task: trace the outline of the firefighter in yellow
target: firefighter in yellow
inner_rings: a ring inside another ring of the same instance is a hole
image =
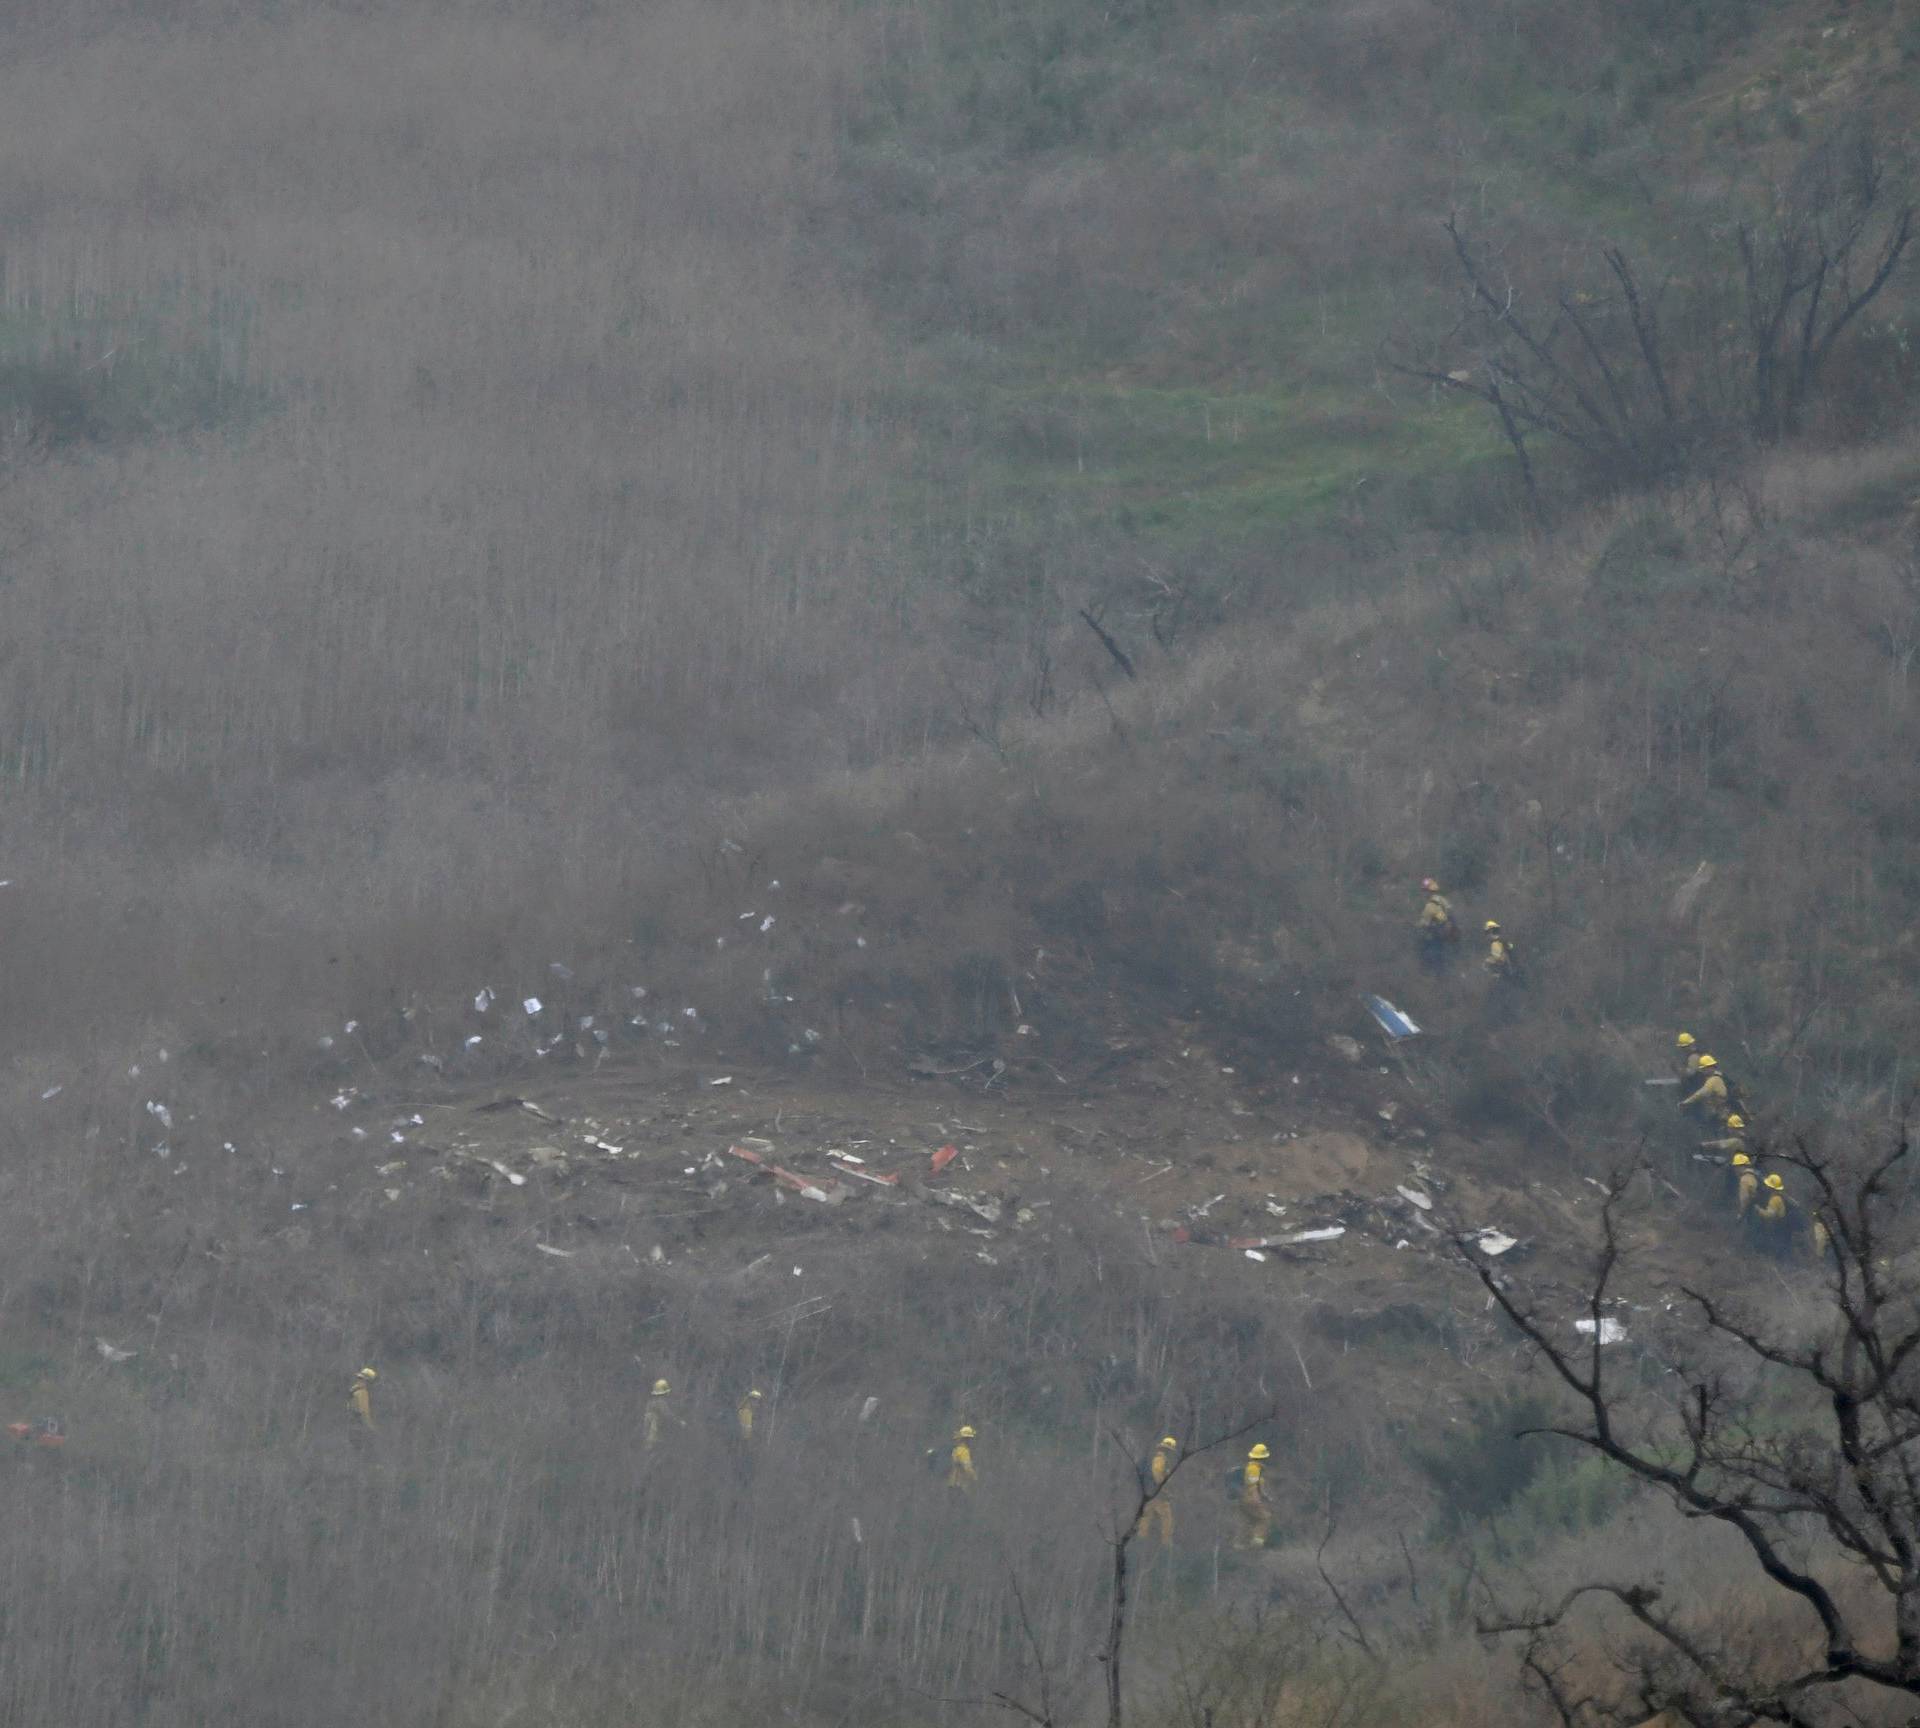
[[[1777,1257],[1784,1257],[1790,1245],[1792,1220],[1783,1177],[1777,1171],[1765,1177],[1757,1202],[1747,1216],[1753,1244],[1761,1252]]]
[[[756,1388],[748,1391],[738,1405],[736,1413],[740,1437],[743,1443],[751,1444],[759,1404],[762,1400],[762,1393]]]
[[[1700,1080],[1699,1088],[1680,1101],[1680,1108],[1694,1114],[1700,1121],[1719,1124],[1724,1122],[1730,1110],[1727,1084],[1712,1054],[1702,1054],[1698,1059],[1697,1073]]]
[[[1459,940],[1459,932],[1450,902],[1442,892],[1437,880],[1428,876],[1422,880],[1421,887],[1425,897],[1416,926],[1422,966],[1431,973],[1444,973],[1450,965],[1452,948]]]
[[[1701,1053],[1697,1049],[1694,1035],[1686,1031],[1679,1031],[1675,1041],[1675,1054],[1676,1076],[1681,1082],[1691,1084],[1696,1081],[1700,1065]]]
[[[671,1391],[669,1382],[663,1377],[653,1383],[648,1400],[643,1410],[643,1444],[648,1450],[657,1447],[662,1439],[666,1415],[666,1403]]]
[[[1239,1473],[1240,1483],[1237,1504],[1240,1526],[1233,1545],[1239,1549],[1262,1549],[1267,1545],[1271,1524],[1271,1512],[1263,1481],[1263,1465],[1271,1455],[1265,1443],[1257,1443],[1250,1451]]]
[[[1178,1451],[1178,1440],[1168,1435],[1158,1443],[1149,1465],[1149,1472],[1153,1494],[1146,1502],[1136,1528],[1136,1536],[1144,1539],[1151,1530],[1157,1532],[1161,1547],[1168,1548],[1173,1544],[1174,1516],[1172,1503],[1165,1486]]]
[[[1483,967],[1488,977],[1498,982],[1513,983],[1518,981],[1518,965],[1516,952],[1511,938],[1506,935],[1498,921],[1490,919],[1485,922],[1484,930],[1488,940],[1488,950],[1483,960]]]
[[[1745,1118],[1737,1111],[1728,1115],[1723,1136],[1700,1141],[1701,1150],[1720,1155],[1726,1193],[1735,1202],[1737,1219],[1743,1219],[1759,1185],[1759,1175],[1747,1142]]]
[[[947,1488],[957,1494],[971,1494],[977,1485],[977,1477],[973,1461],[971,1443],[976,1437],[976,1431],[970,1424],[963,1424],[955,1433],[947,1479]]]
[[[350,1421],[354,1424],[355,1432],[373,1432],[376,1428],[371,1407],[371,1385],[378,1377],[375,1369],[369,1366],[359,1370],[351,1382],[348,1396]]]

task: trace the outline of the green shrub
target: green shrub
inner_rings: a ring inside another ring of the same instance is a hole
[[[1545,1399],[1535,1394],[1520,1394],[1479,1403],[1461,1424],[1443,1434],[1435,1443],[1414,1445],[1411,1459],[1439,1497],[1438,1518],[1444,1529],[1457,1530],[1504,1512],[1538,1477],[1546,1460],[1546,1448],[1536,1439],[1520,1438],[1520,1431],[1544,1425],[1550,1417]]]

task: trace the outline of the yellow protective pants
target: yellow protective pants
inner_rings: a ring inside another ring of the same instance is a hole
[[[1235,1537],[1234,1547],[1238,1549],[1261,1549],[1267,1545],[1271,1524],[1271,1512],[1265,1502],[1249,1498],[1241,1501],[1239,1505],[1240,1528]]]
[[[1163,1548],[1172,1546],[1174,1530],[1174,1514],[1171,1499],[1163,1495],[1147,1502],[1136,1527],[1136,1536],[1143,1539],[1152,1531],[1157,1531],[1160,1544]]]

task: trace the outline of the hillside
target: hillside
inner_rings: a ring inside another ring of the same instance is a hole
[[[16,1530],[0,1595],[0,1717],[77,1723],[916,1723],[1099,1719],[1111,1551],[1154,1439],[1234,1437],[1179,1483],[1173,1552],[1137,1552],[1127,1720],[1187,1728],[1550,1720],[1476,1616],[1617,1564],[1652,1566],[1747,1639],[1792,1644],[1713,1539],[1577,1453],[1517,1440],[1555,1394],[1474,1273],[1492,1263],[1572,1337],[1606,1181],[1627,1170],[1617,1361],[1636,1419],[1656,1424],[1688,1332],[1674,1293],[1703,1279],[1788,1329],[1814,1325],[1816,1271],[1754,1265],[1661,1089],[1682,1024],[1733,1069],[1768,1141],[1873,1135],[1905,1119],[1920,1021],[1920,772],[1909,673],[1920,630],[1912,262],[1901,255],[1777,414],[1729,257],[1859,212],[1868,264],[1910,198],[1916,35],[1899,5],[1350,2],[1258,8],[1214,0],[324,7],[89,2],[16,18],[1,82],[0,445],[9,626],[0,699],[6,958],[0,1421],[58,1420],[65,1444],[5,1441]],[[1567,371],[1619,387],[1615,446],[1535,431],[1524,474],[1496,415],[1447,381],[1528,378],[1468,296],[1447,215],[1560,333],[1634,334],[1601,247],[1660,285],[1668,368]],[[1220,1478],[1249,1436],[1272,1449],[1273,1546],[1242,1553]],[[1425,875],[1443,879],[1471,939],[1449,978],[1421,972],[1411,931]],[[1488,987],[1472,939],[1490,916],[1515,934],[1528,978],[1516,1004]],[[979,1426],[980,1492],[956,1504],[943,1458],[957,1423]],[[1731,1376],[1764,1436],[1800,1419],[1766,1375]],[[1424,1029],[1389,1046],[1361,1000],[1377,993]],[[379,1432],[351,1431],[345,1393],[367,1364]],[[665,1442],[640,1441],[653,1379],[672,1383]],[[768,1394],[751,1450],[732,1412],[749,1385]],[[1650,376],[1684,405],[1648,439]]]

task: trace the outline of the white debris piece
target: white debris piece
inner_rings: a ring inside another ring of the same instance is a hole
[[[729,1075],[717,1078],[707,1083],[714,1088],[729,1086],[733,1083],[733,1077]]]
[[[880,1404],[880,1397],[870,1395],[864,1401],[857,1420],[863,1424],[870,1420],[877,1410]]]
[[[1497,1257],[1505,1254],[1518,1245],[1516,1239],[1492,1227],[1487,1227],[1479,1232],[1474,1243],[1484,1253],[1491,1257]]]
[[[550,1256],[561,1258],[569,1258],[574,1256],[575,1251],[565,1250],[546,1243],[534,1243],[536,1250]]]
[[[103,1337],[96,1337],[95,1341],[98,1352],[108,1363],[117,1364],[132,1360],[139,1355],[139,1351],[115,1346]]]
[[[1598,1324],[1598,1341],[1602,1346],[1624,1341],[1627,1333],[1621,1323],[1609,1317],[1602,1317]],[[1590,1317],[1576,1320],[1574,1324],[1577,1332],[1590,1337],[1595,1334],[1595,1321]]]
[[[777,919],[772,915],[767,915],[760,923],[758,928],[761,933],[767,933],[774,925]]]
[[[1248,1249],[1244,1252],[1247,1259],[1265,1264],[1267,1257],[1265,1253],[1256,1249]]]
[[[562,963],[556,961],[549,964],[549,972],[564,982],[571,982],[575,976],[572,970]]]
[[[357,1031],[359,1023],[355,1020],[348,1020],[343,1027],[343,1033],[346,1035],[352,1035]]]
[[[1396,1185],[1396,1192],[1409,1203],[1422,1211],[1431,1211],[1433,1202],[1430,1197],[1424,1193],[1404,1185]]]
[[[331,1050],[334,1046],[335,1041],[331,1035],[323,1035],[318,1041],[318,1047],[323,1050]]]
[[[464,1047],[469,1051],[481,1045],[484,1040],[480,1035],[470,1035],[465,1041]]]
[[[1305,1243],[1332,1240],[1342,1237],[1346,1232],[1345,1226],[1335,1225],[1295,1233],[1279,1240],[1279,1245],[1293,1245]]]
[[[154,1101],[148,1101],[145,1105],[146,1112],[160,1122],[164,1128],[171,1130],[173,1123],[169,1108],[165,1104]]]
[[[474,1008],[477,1013],[485,1014],[491,1007],[495,997],[491,989],[487,987],[480,990],[474,998]]]
[[[542,1011],[543,1004],[537,996],[528,996],[522,1003],[523,1009],[527,1016],[532,1017],[539,1015]]]
[[[44,1090],[40,1096],[42,1102],[50,1101],[60,1095],[65,1090],[63,1085],[57,1084]]]

